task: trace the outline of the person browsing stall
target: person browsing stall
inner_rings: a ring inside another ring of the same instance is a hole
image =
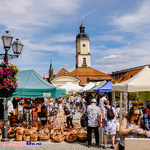
[[[120,124],[119,132],[121,136],[120,139],[119,146],[119,150],[123,150],[125,149],[124,145],[125,147],[125,138],[137,138],[138,136],[138,131],[140,128],[140,122],[141,114],[139,109],[135,106],[133,106],[133,108],[132,106],[125,117],[124,116]]]
[[[104,108],[104,101],[107,100],[106,95],[106,93],[104,93],[102,98],[100,98],[99,103],[99,105],[102,111]]]
[[[71,110],[66,106],[64,106],[64,112],[67,118],[67,124],[69,129],[71,124],[72,128],[73,130],[74,128],[72,121],[73,119],[73,114]]]

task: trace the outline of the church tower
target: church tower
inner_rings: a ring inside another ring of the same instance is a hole
[[[91,66],[91,57],[89,43],[90,40],[88,35],[85,32],[85,28],[83,24],[81,24],[79,28],[80,29],[80,33],[76,36],[76,68],[90,68]]]
[[[49,74],[49,80],[50,82],[53,78],[53,72],[52,63],[50,63]]]

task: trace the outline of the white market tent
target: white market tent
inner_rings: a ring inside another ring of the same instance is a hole
[[[146,67],[134,76],[128,80],[121,83],[119,83],[112,85],[112,98],[114,103],[115,101],[115,91],[124,92],[124,98],[126,104],[127,104],[128,101],[127,93],[126,95],[125,93],[132,92],[146,92],[150,91],[150,69],[147,65]],[[121,122],[122,114],[122,93],[120,93],[120,120]],[[127,105],[126,106],[126,112],[128,109]]]
[[[150,91],[150,69],[147,65],[146,67],[134,76],[128,80],[121,83],[119,83],[112,85],[112,91],[130,92],[137,92],[146,91]]]
[[[66,91],[78,92],[82,87],[76,84],[74,84],[71,82],[67,82],[66,84],[58,88],[66,89]]]
[[[96,85],[92,82],[89,82],[86,86],[80,89],[79,92],[81,93],[94,87]]]

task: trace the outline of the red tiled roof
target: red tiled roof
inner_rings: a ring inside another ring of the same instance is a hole
[[[115,82],[119,82],[117,83],[123,82],[129,79],[133,76],[135,75],[143,69],[138,69],[136,70],[130,71],[126,73],[120,78],[117,80],[112,80]]]
[[[107,79],[105,80],[110,79],[108,80],[112,79],[110,76],[104,73],[92,68],[78,68],[71,72],[71,73],[66,70],[67,69],[62,68],[57,74],[54,78],[61,77],[59,76],[64,76],[66,71],[66,76],[71,76],[75,78],[77,78],[81,81],[80,84],[84,84],[87,83],[87,78],[92,79]]]
[[[55,78],[66,75],[67,76],[72,76],[70,72],[69,72],[64,68],[62,68],[56,75],[54,78]]]
[[[79,83],[82,84],[87,83],[87,78],[91,79],[95,79],[99,78],[104,79],[112,79],[110,76],[104,73],[92,68],[79,68],[75,69],[75,70],[71,72],[71,75],[76,78],[78,77],[81,82]]]

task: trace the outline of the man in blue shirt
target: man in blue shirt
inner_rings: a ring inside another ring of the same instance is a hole
[[[144,130],[150,131],[150,103],[147,104],[146,114],[144,114],[141,118],[141,126],[142,126]]]

